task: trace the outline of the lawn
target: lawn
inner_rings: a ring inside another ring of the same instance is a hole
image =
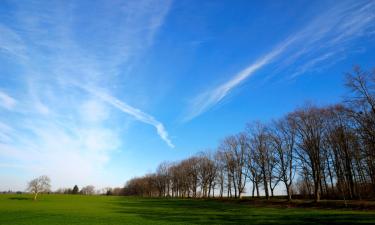
[[[31,195],[0,195],[0,225],[53,225],[62,224],[66,225],[81,224],[94,225],[101,224],[105,225],[122,224],[233,224],[375,224],[375,211],[342,210],[269,207],[261,207],[248,204],[241,204],[237,202],[225,202],[214,200],[172,199],[151,199],[127,197],[101,196],[57,195],[42,195],[38,201],[33,201]]]

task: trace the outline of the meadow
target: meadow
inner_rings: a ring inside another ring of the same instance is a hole
[[[37,201],[33,201],[31,195],[15,195],[5,194],[0,196],[0,225],[57,225],[67,224],[71,225],[78,224],[96,225],[135,224],[255,224],[375,224],[375,211],[363,210],[303,208],[295,208],[268,206],[260,206],[232,201],[226,201],[195,199],[166,199],[150,198],[103,196],[61,195],[42,195]]]

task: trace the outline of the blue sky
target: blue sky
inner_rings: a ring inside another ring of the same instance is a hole
[[[350,71],[355,64],[368,69],[374,67],[375,51],[375,1],[370,1],[189,1],[179,0],[87,1],[4,1],[0,4],[0,190],[14,189],[23,190],[28,180],[39,175],[46,174],[52,178],[53,188],[92,184],[98,187],[122,186],[127,179],[152,171],[160,162],[179,160],[206,149],[214,149],[222,137],[242,131],[247,122],[256,120],[265,121],[279,117],[308,101],[320,105],[330,104],[341,100],[347,91],[343,88],[344,73]]]

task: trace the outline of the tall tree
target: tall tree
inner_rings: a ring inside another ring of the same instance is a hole
[[[290,118],[293,118],[293,122],[296,126],[296,132],[298,140],[297,144],[299,151],[297,151],[299,158],[302,162],[306,169],[308,169],[311,176],[313,180],[314,186],[314,198],[317,203],[320,200],[322,188],[323,165],[324,160],[322,155],[323,137],[325,129],[324,117],[323,115],[324,111],[316,107],[312,106],[306,106],[290,114]]]
[[[296,126],[293,119],[289,116],[286,116],[275,122],[274,121],[273,128],[271,134],[272,145],[275,150],[275,157],[278,159],[277,172],[281,181],[284,183],[289,202],[292,198],[291,190],[292,184],[295,174],[296,167],[295,163],[295,153],[296,131]]]
[[[364,162],[366,165],[366,173],[372,185],[372,189],[375,189],[375,117],[375,69],[369,72],[365,71],[358,67],[355,67],[352,73],[347,74],[346,85],[349,89],[351,91],[351,95],[346,98],[347,102],[350,108],[352,109],[350,114],[357,123],[358,133],[361,139],[361,145],[364,155]]]
[[[247,131],[249,135],[251,148],[253,148],[254,152],[253,159],[254,163],[259,167],[260,177],[263,182],[263,186],[265,193],[266,199],[269,200],[269,191],[268,187],[269,183],[269,156],[270,152],[269,139],[269,134],[265,125],[259,122],[255,122],[257,123],[247,125]]]

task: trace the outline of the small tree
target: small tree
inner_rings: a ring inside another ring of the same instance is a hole
[[[36,200],[39,193],[47,192],[50,191],[51,183],[50,185],[51,181],[50,178],[47,176],[41,176],[39,177],[34,179],[29,182],[27,190],[33,193],[34,195],[34,200]]]
[[[78,194],[79,190],[78,186],[76,185],[75,185],[72,190],[72,194]]]

